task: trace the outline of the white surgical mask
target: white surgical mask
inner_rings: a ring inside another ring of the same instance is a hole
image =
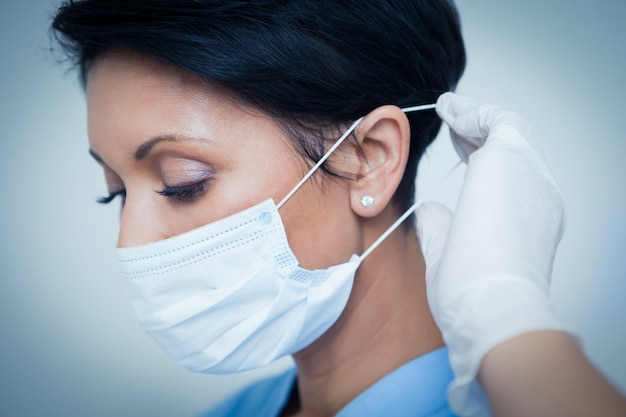
[[[357,126],[362,117],[352,125],[283,200],[277,205],[270,199],[221,220],[168,239],[140,246],[118,249],[118,259],[130,293],[131,304],[142,328],[174,359],[189,370],[210,373],[231,373],[248,370],[266,365],[281,357],[301,350],[318,338],[338,319],[348,300],[356,271],[362,260],[414,211],[418,203],[413,206],[361,256],[353,255],[347,262],[327,268],[312,271],[301,268],[287,241],[285,230],[278,210],[320,166]],[[406,112],[433,109],[434,104],[402,109]]]

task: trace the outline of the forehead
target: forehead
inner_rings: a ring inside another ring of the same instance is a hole
[[[200,81],[198,77],[173,65],[162,62],[148,56],[127,49],[117,48],[112,48],[97,56],[90,65],[87,74],[87,88],[94,83],[94,79],[98,80],[104,74],[113,74],[118,77],[125,75],[131,78],[136,77],[150,77],[166,79],[176,84],[191,83]]]
[[[133,152],[144,143],[156,137],[183,137],[208,139],[214,152],[234,154],[245,152],[252,152],[257,148],[264,146],[291,152],[291,146],[278,122],[260,109],[248,104],[229,91],[176,67],[131,52],[115,51],[102,56],[94,61],[89,71],[86,85],[88,118],[88,133],[91,150],[110,166],[121,167],[132,161]]]
[[[243,112],[260,115],[258,111],[233,98],[230,94],[195,75],[178,68],[129,51],[113,51],[105,54],[95,60],[89,69],[86,86],[89,138],[91,143],[97,147],[112,140],[134,141],[147,139],[151,136],[160,135],[177,134],[202,137],[207,136],[209,127],[217,128],[228,120],[237,120]]]
[[[172,129],[195,130],[202,127],[199,123],[210,98],[214,108],[218,100],[197,79],[175,68],[129,52],[114,51],[106,54],[96,59],[89,69],[86,86],[88,135],[91,147],[97,152],[105,152],[113,143],[135,145],[140,141],[144,141],[155,135],[172,134]],[[183,131],[178,133],[192,133]]]
[[[168,101],[175,105],[184,102],[192,102],[204,96],[220,100],[222,94],[208,83],[198,77],[172,65],[164,64],[155,60],[129,51],[119,50],[113,50],[95,59],[88,72],[86,87],[87,101],[90,118],[111,110],[116,107],[122,107],[128,105],[166,105]]]

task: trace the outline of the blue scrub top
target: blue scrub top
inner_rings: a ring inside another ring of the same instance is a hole
[[[454,417],[446,398],[446,390],[453,377],[448,360],[448,349],[443,347],[410,361],[379,380],[355,398],[338,413],[336,417],[365,417],[369,416],[418,417]],[[287,403],[296,379],[296,369],[291,369],[276,376],[256,382],[223,402],[201,417],[278,417]]]

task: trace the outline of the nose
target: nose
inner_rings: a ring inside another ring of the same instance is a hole
[[[141,245],[157,241],[164,238],[164,234],[161,230],[163,226],[159,220],[157,208],[153,201],[152,196],[146,196],[142,198],[135,196],[134,198],[128,191],[125,203],[120,214],[120,223],[117,247],[122,248]]]

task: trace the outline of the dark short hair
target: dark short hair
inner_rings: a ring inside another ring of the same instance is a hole
[[[402,107],[435,102],[440,94],[454,89],[464,70],[466,59],[458,14],[452,0],[75,0],[60,5],[52,24],[55,38],[79,70],[84,83],[93,59],[114,47],[125,48],[174,65],[219,85],[271,115],[286,128],[295,146],[309,162],[316,161],[323,155],[328,134],[383,105],[390,104]],[[407,114],[411,125],[411,142],[409,159],[404,176],[394,196],[394,202],[402,211],[413,203],[418,160],[438,133],[441,123],[434,111]],[[323,169],[329,174],[340,175],[324,164]]]

